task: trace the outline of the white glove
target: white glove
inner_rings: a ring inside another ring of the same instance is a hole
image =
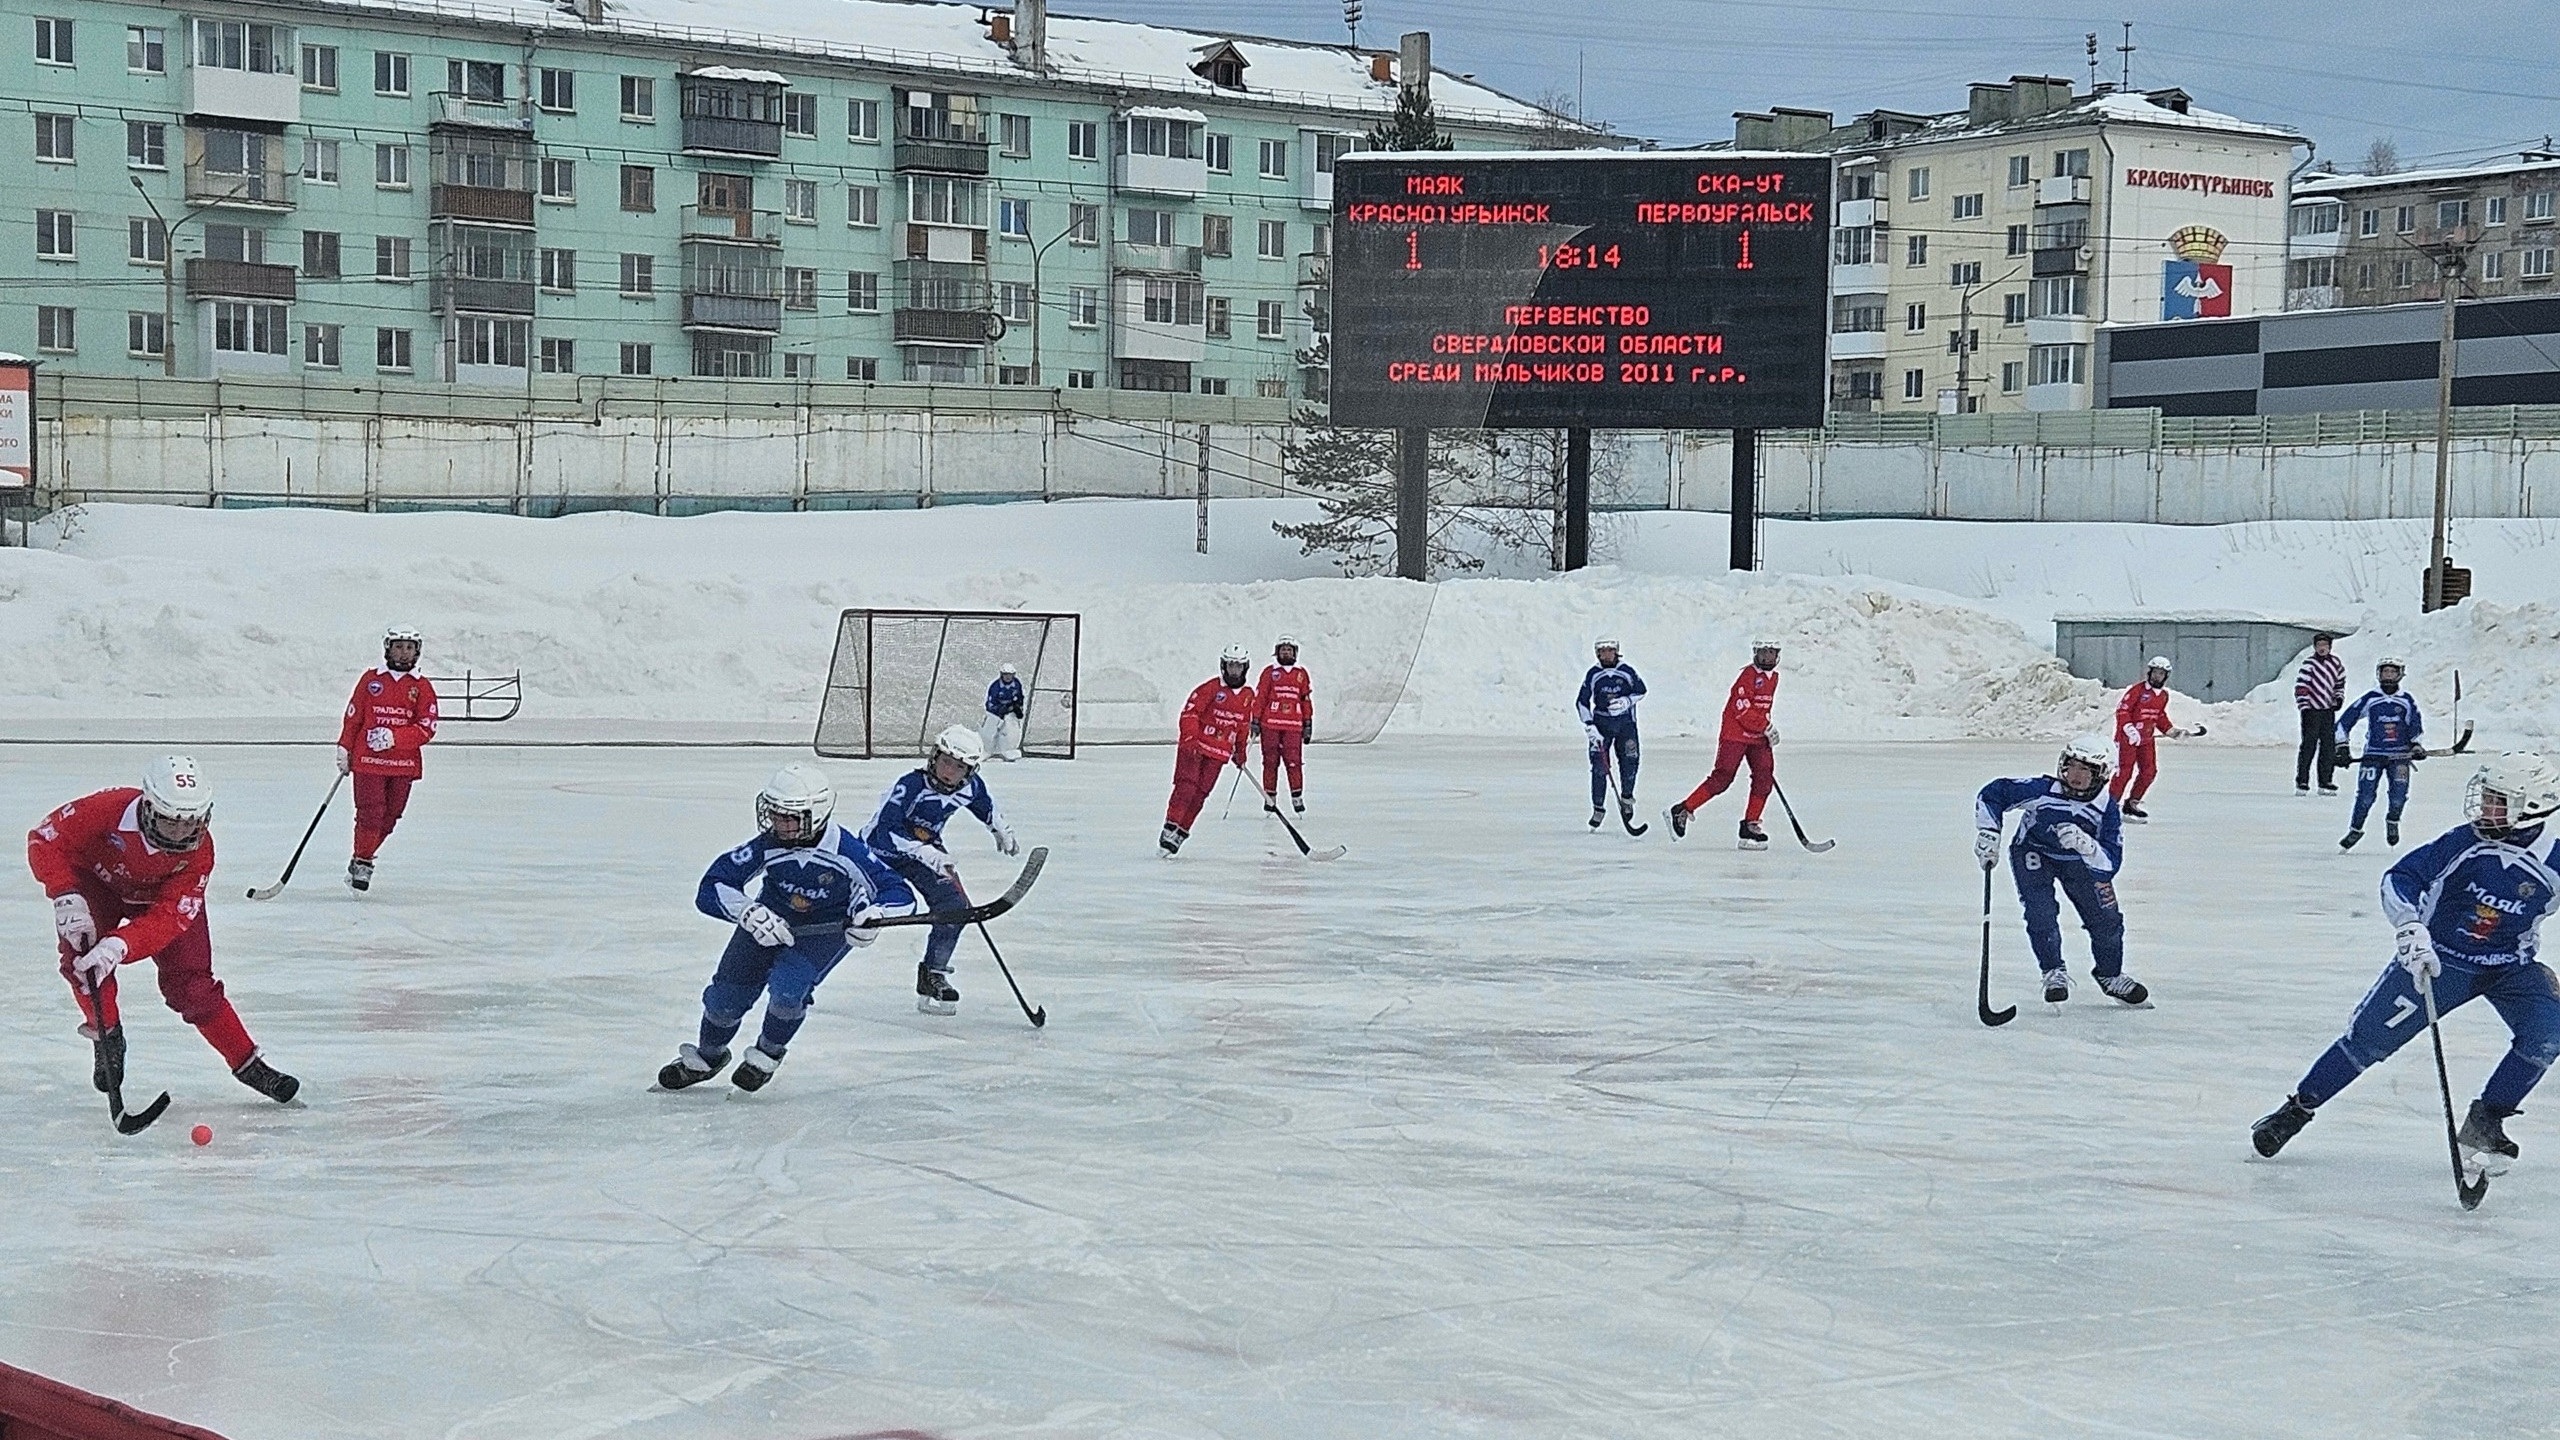
[[[342,777],[352,773],[352,760],[348,751],[341,746],[335,750],[338,772]]]
[[[937,846],[921,845],[912,854],[912,858],[925,865],[937,875],[951,875],[954,861],[947,851]]]
[[[874,942],[878,933],[878,923],[884,916],[884,912],[876,906],[868,906],[849,917],[843,937],[853,946],[868,946]]]
[[[366,731],[364,738],[368,750],[377,753],[390,749],[394,743],[393,732],[387,727],[376,726]]]
[[[1773,747],[1779,742],[1779,730],[1773,723],[1764,728],[1764,740]]]
[[[1596,725],[1586,722],[1583,727],[1585,731],[1587,745],[1595,751],[1601,748],[1603,744],[1603,740],[1600,730]]]
[[[2139,746],[2143,738],[2142,728],[2138,725],[2129,724],[2123,728],[2123,743],[2134,746]]]
[[[2101,853],[2097,840],[2081,827],[2069,824],[2062,824],[2055,827],[2055,836],[2058,843],[2075,854],[2085,859],[2094,859]]]
[[[2424,923],[2413,920],[2399,926],[2395,935],[2395,962],[2410,974],[2413,980],[2422,983],[2429,982],[2440,973],[2440,963],[2429,932]]]
[[[1020,849],[1018,838],[1009,826],[999,824],[993,831],[994,842],[998,852],[1009,857],[1018,854]]]
[[[795,938],[792,928],[783,918],[760,903],[748,905],[738,918],[738,926],[760,945],[771,948],[781,948],[791,945]]]
[[[73,892],[53,898],[52,903],[58,938],[76,954],[85,952],[98,943],[98,930],[88,903],[83,895]]]
[[[73,962],[74,973],[95,986],[101,986],[126,959],[127,951],[126,944],[121,938],[110,936],[76,957]]]
[[[1982,869],[1989,870],[1995,868],[2000,844],[2001,833],[1998,829],[1985,828],[1976,830],[1975,854]]]

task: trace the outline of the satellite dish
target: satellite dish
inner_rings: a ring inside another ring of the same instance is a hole
[[[2084,244],[2078,248],[2077,257],[2080,263],[2085,266],[2093,261],[2094,255],[2094,249],[2092,245]]]
[[[993,311],[982,312],[985,340],[989,343],[993,343],[1001,339],[1006,332],[1007,326],[1005,319],[1000,313]]]

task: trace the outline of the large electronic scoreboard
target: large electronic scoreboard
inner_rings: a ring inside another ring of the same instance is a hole
[[[1331,421],[1345,426],[1441,428],[1812,428],[1822,424],[1827,388],[1830,162],[1822,157],[1727,152],[1522,154],[1372,152],[1341,157],[1334,172]]]

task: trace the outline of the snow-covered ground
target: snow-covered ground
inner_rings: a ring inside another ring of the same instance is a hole
[[[0,887],[0,1044],[15,1063],[0,1114],[0,1170],[13,1189],[0,1259],[0,1358],[249,1440],[539,1436],[1402,1437],[2463,1437],[2553,1433],[2560,1284],[2560,1133],[2546,1104],[2513,1123],[2526,1160],[2469,1216],[2455,1208],[2424,1043],[2362,1078],[2276,1163],[2250,1157],[2244,1132],[2331,1037],[2390,949],[2371,894],[2389,851],[2335,852],[2341,804],[2292,797],[2285,756],[2243,748],[2176,750],[2124,874],[2133,970],[2157,990],[2157,1010],[2038,1005],[2013,900],[2001,895],[1994,992],[2023,1013],[1997,1032],[1972,1017],[1978,894],[1967,797],[1984,778],[2048,765],[2046,743],[1787,745],[1787,792],[1837,851],[1734,852],[1728,796],[1687,843],[1586,832],[1578,736],[1539,741],[1395,739],[1316,752],[1309,829],[1351,856],[1309,866],[1249,807],[1208,819],[1179,862],[1152,857],[1167,752],[1120,748],[993,775],[1026,840],[1055,847],[1049,872],[998,938],[1050,1025],[1025,1026],[975,935],[963,944],[957,1018],[912,1010],[913,931],[844,966],[770,1090],[651,1094],[724,936],[687,905],[700,865],[741,834],[772,751],[459,748],[438,756],[368,898],[338,887],[343,807],[280,900],[240,901],[288,852],[329,768],[321,747],[208,748],[222,851],[213,921],[220,972],[256,1034],[308,1087],[292,1109],[257,1100],[137,985],[131,1090],[178,1097],[153,1131],[114,1137],[43,947],[47,908],[29,884]],[[136,769],[140,747],[0,746],[0,815],[22,816]],[[2476,1088],[2505,1032],[2478,1006],[2446,1022],[2455,1084]],[[1642,789],[1654,809],[1704,768],[1705,741],[1649,743]],[[2455,818],[2456,785],[2424,766],[2412,819],[2424,835]],[[890,768],[831,766],[857,809]],[[960,850],[973,877],[1010,872],[971,835]]]

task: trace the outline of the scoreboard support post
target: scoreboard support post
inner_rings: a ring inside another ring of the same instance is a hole
[[[1757,569],[1758,475],[1758,431],[1751,429],[1735,429],[1731,433],[1730,541],[1729,569],[1737,571],[1751,571]]]
[[[1395,499],[1396,573],[1401,579],[1428,580],[1429,502],[1428,492],[1429,429],[1403,426],[1397,430]]]
[[[1565,488],[1565,524],[1563,570],[1570,571],[1586,568],[1589,559],[1591,430],[1582,426],[1567,429]]]

